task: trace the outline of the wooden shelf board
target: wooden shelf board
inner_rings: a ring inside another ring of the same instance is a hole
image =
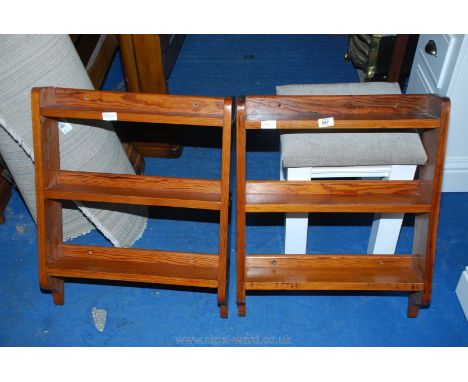
[[[59,171],[56,183],[47,188],[44,193],[45,197],[51,199],[105,202],[191,208],[220,210],[220,194],[221,186],[219,180],[179,178],[147,176],[143,177],[135,175],[94,173],[89,172]]]
[[[422,278],[414,267],[412,255],[246,255],[246,272],[245,281],[247,290],[362,290],[385,291],[422,291],[425,285]]]
[[[391,120],[416,120],[435,119],[440,118],[440,105],[439,100],[430,95],[390,95],[368,96],[351,95],[343,96],[330,95],[322,96],[293,96],[279,95],[277,96],[247,96],[245,102],[247,120],[272,120],[276,119],[287,120],[315,120],[319,118],[334,117],[338,120]]]
[[[48,275],[54,277],[65,277],[99,279],[138,282],[142,282],[215,288],[217,287],[218,255],[208,254],[187,253],[138,249],[72,245],[63,245],[59,248],[62,254],[60,258],[51,260],[47,267]]]
[[[322,130],[325,128],[320,128],[318,124],[318,119],[332,117],[334,118],[334,125],[325,129],[333,130],[340,129],[373,129],[377,128],[382,129],[402,129],[427,128],[438,128],[440,125],[440,119],[429,114],[420,113],[395,116],[391,118],[387,115],[365,117],[361,115],[324,115],[318,113],[306,116],[299,118],[295,116],[285,120],[284,116],[264,115],[259,115],[251,116],[245,123],[245,129],[261,129],[261,121],[270,120],[276,120],[276,129],[318,129]]]
[[[49,97],[42,100],[40,110],[40,115],[47,117],[63,118],[92,119],[102,120],[102,112],[113,112],[117,113],[118,120],[127,121],[144,122],[188,124],[215,126],[223,126],[224,97],[183,96],[160,94],[131,93],[123,92],[94,91],[79,89],[49,88],[44,90]]]
[[[426,213],[431,211],[431,204],[421,196],[417,195],[408,196],[406,195],[391,195],[383,197],[378,195],[363,195],[359,196],[347,195],[335,195],[311,194],[307,195],[277,194],[250,194],[246,193],[246,212],[354,212],[352,213],[385,212]]]
[[[150,123],[173,124],[188,125],[211,126],[216,126],[220,127],[223,125],[223,121],[219,117],[215,117],[191,115],[179,116],[181,115],[165,115],[148,112],[143,113],[139,112],[107,110],[107,112],[116,112],[118,121]],[[53,118],[57,118],[93,120],[102,120],[103,118],[102,113],[105,111],[76,108],[65,106],[54,106],[52,107],[41,107],[40,112],[41,116]]]
[[[361,180],[357,181],[347,180],[314,180],[310,181],[247,181],[246,186],[246,212],[416,212],[429,212],[431,203],[427,200],[427,192],[419,194],[420,185],[419,181],[399,181]]]

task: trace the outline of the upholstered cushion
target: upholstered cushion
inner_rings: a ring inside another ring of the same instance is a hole
[[[294,133],[285,133],[281,135],[281,150],[283,167],[306,167],[388,165],[396,164],[405,165],[413,164],[417,165],[426,163],[427,157],[418,133],[414,131],[394,132],[334,132],[316,131],[318,132]],[[356,95],[379,94],[400,94],[398,83],[372,82],[366,83],[294,85],[277,86],[277,95]]]

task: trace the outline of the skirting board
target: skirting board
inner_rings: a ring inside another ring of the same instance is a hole
[[[462,307],[462,308],[467,319],[468,321],[468,266],[462,273],[458,284],[456,290],[456,294]]]
[[[468,192],[468,157],[446,157],[444,171],[442,190],[442,192]]]

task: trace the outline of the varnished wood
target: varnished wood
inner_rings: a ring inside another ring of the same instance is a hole
[[[167,93],[162,58],[161,45],[159,35],[147,35],[133,34],[133,43],[136,59],[138,74],[140,89],[141,92]]]
[[[237,107],[236,144],[236,233],[236,252],[237,278],[236,282],[237,290],[237,298],[238,316],[246,316],[245,297],[246,299],[245,276],[245,254],[246,206],[246,153],[245,104],[243,99],[237,99]]]
[[[167,93],[167,87],[166,83],[181,47],[184,39],[184,35],[133,34],[127,34],[123,35],[119,35],[119,39],[125,77],[127,84],[128,91],[134,92]]]
[[[388,195],[419,195],[419,189],[420,185],[419,181],[410,181],[390,180],[383,183],[378,180],[346,180],[310,181],[294,181],[282,182],[272,181],[256,180],[246,182],[246,189],[248,194],[279,194],[292,193],[298,195],[308,195],[308,194],[333,196],[334,195],[348,195],[352,196],[365,195],[379,195],[383,196]]]
[[[428,178],[432,175],[432,209],[429,216],[428,227],[428,234],[425,255],[424,279],[425,285],[425,290],[421,297],[422,305],[429,305],[431,299],[433,270],[435,261],[436,245],[440,205],[442,184],[446,146],[448,131],[450,112],[450,102],[448,98],[441,98],[441,128],[436,139],[431,136],[435,133],[428,131],[423,134],[423,143],[426,149],[430,151],[427,170],[425,166],[422,170],[421,177],[425,185],[429,182]],[[421,240],[418,236],[420,232],[415,232],[414,241]],[[430,132],[430,138],[426,139]]]
[[[116,35],[70,35],[77,51],[86,69],[95,89],[100,89],[114,57],[115,52],[119,44]],[[128,156],[136,172],[142,174],[144,167],[144,161],[143,156],[170,157],[172,158],[180,156],[182,150],[182,146],[174,144],[154,143],[150,143],[146,146],[152,150],[143,150],[141,146],[142,142],[129,142],[124,138],[129,129],[116,130],[116,132],[124,144],[124,149]],[[134,57],[133,46],[133,40],[130,35],[121,35],[124,42],[121,46],[121,58],[124,63],[125,73],[132,68],[131,61]],[[137,78],[137,74],[129,76],[129,82],[127,85],[128,91],[139,91]],[[125,36],[130,36],[130,54],[125,50],[129,47]],[[136,88],[131,82],[134,78],[136,82]]]
[[[69,35],[81,60],[88,73],[91,81],[96,89],[99,89],[102,85],[114,57],[114,55],[118,45],[117,36],[112,34],[104,35],[81,34],[79,35]]]
[[[51,88],[50,92],[54,95],[53,101],[41,103],[40,114],[45,117],[76,119],[86,119],[103,120],[102,112],[117,112],[117,120],[122,121],[194,125],[207,126],[222,126],[223,120],[223,106],[224,102],[223,98],[205,97],[195,97],[163,95],[154,96],[153,94],[97,91],[74,89],[70,91],[58,88]]]
[[[437,128],[439,124],[438,120],[429,115],[420,114],[414,115],[405,115],[403,119],[391,119],[383,115],[378,119],[371,119],[360,117],[357,120],[355,115],[335,114],[314,114],[316,115],[299,116],[289,120],[286,119],[276,120],[276,128],[281,129],[302,130],[306,129],[335,130],[352,128],[358,130],[363,130],[376,128],[385,129],[413,129],[417,126],[423,128]],[[260,119],[246,121],[246,129],[261,129],[261,122],[271,120],[279,116],[268,114],[270,115],[260,115],[255,117]],[[334,126],[326,128],[319,127],[317,120],[323,118],[334,117]]]
[[[89,76],[95,88],[100,89],[104,81],[112,62],[116,50],[118,46],[117,36],[112,34],[101,35],[95,48],[89,60],[85,66]]]
[[[143,141],[132,141],[132,146],[144,157],[155,157],[174,158],[178,158],[182,153],[182,146],[172,143],[145,142]]]
[[[238,314],[245,315],[245,290],[340,290],[409,291],[408,317],[416,317],[420,305],[429,305],[432,280],[442,177],[449,112],[449,100],[432,95],[381,95],[373,96],[270,96],[247,97],[245,101],[238,101],[237,125],[237,230],[238,234],[237,251],[237,262]],[[381,130],[419,129],[428,158],[427,163],[419,168],[419,176],[415,181],[313,180],[308,182],[296,181],[245,181],[246,130],[261,128],[261,121],[276,121],[276,129],[318,129],[318,118],[334,117],[334,126],[328,130],[364,129]],[[412,255],[245,255],[245,214],[254,212],[409,212],[416,213],[413,251]]]
[[[431,107],[429,102],[437,96],[427,94],[421,95],[410,94],[412,95],[390,95],[368,96],[364,95],[338,96],[334,95],[324,96],[250,96],[245,99],[247,120],[262,120],[266,117],[273,117],[268,119],[285,120],[313,118],[323,116],[343,115],[351,119],[360,119],[367,120],[374,119],[378,120],[385,116],[384,120],[391,120],[411,118],[415,116],[430,118],[439,118],[438,110]]]
[[[402,66],[405,56],[406,48],[408,43],[409,35],[407,34],[398,34],[395,39],[395,42],[389,66],[388,74],[387,79],[388,82],[399,82]]]
[[[148,113],[144,114],[138,112],[128,111],[117,112],[118,119],[119,121],[151,123],[168,124],[200,125],[209,126],[221,126],[218,118],[209,116],[205,117],[191,116],[186,116],[182,117],[175,115],[160,115]],[[102,119],[102,113],[106,111],[92,110],[80,110],[66,109],[62,107],[46,107],[41,109],[42,116],[69,119],[84,119],[97,120]]]
[[[196,208],[219,210],[221,205],[220,196],[221,192],[220,181],[190,178],[185,178],[132,175],[70,171],[58,171],[55,183],[45,189],[44,193],[46,198],[53,199],[123,203],[173,207]]]
[[[128,91],[133,92],[146,92],[162,94],[167,93],[166,80],[165,76],[162,50],[160,36],[156,34],[148,34],[144,35],[138,34],[124,34],[119,36],[119,40],[122,58],[125,77],[127,83]]]
[[[422,279],[413,267],[412,257],[408,255],[375,255],[370,256],[364,255],[247,255],[246,260],[246,290],[382,290],[421,291],[425,285]]]
[[[401,267],[406,268],[413,268],[412,263],[412,255],[381,255],[377,254],[370,256],[364,256],[357,254],[328,254],[324,255],[318,254],[294,255],[276,254],[249,254],[246,258],[246,266],[256,268],[270,268],[274,269],[287,268],[337,268],[372,268],[376,267],[388,269]]]
[[[49,262],[48,270],[51,276],[86,278],[129,281],[134,281],[216,288],[218,284],[217,280],[218,256],[214,254],[186,253],[140,249],[74,245],[61,245],[62,256],[58,259]]]
[[[377,212],[385,213],[390,212],[423,213],[431,210],[431,204],[420,196],[391,195],[383,197],[379,195],[361,195],[357,196],[347,195],[300,195],[292,193],[282,195],[278,194],[248,194],[246,198],[247,202],[245,207],[247,212],[352,212],[356,213]]]
[[[217,118],[223,121],[223,111],[224,99],[217,97],[169,95],[156,95],[148,93],[138,93],[97,91],[78,89],[51,88],[50,92],[54,92],[54,100],[50,102],[45,102],[41,107],[66,105],[66,109],[106,111],[130,111],[135,113],[148,114],[152,114],[173,115],[182,117],[187,116],[203,116]]]
[[[326,181],[314,180],[310,181],[290,181],[286,182],[268,181],[246,181],[246,212],[411,212],[415,213],[428,212],[431,207],[430,201],[425,194],[419,194],[420,187],[418,181],[387,181],[383,183],[379,181],[353,181],[349,180],[341,181],[332,180]]]
[[[228,251],[229,183],[232,99],[227,98],[174,96],[90,91],[75,89],[37,88],[32,91],[32,96],[38,224],[38,244],[40,283],[41,287],[52,292],[55,304],[63,304],[63,278],[86,278],[216,288],[218,293],[218,304],[221,317],[227,317],[227,273]],[[206,125],[222,127],[221,179],[200,179],[70,171],[60,170],[57,118],[102,119],[102,112],[116,112],[130,121],[140,121],[153,122],[162,119],[166,123]],[[220,227],[219,254],[180,253],[176,252],[63,244],[60,200],[72,200],[203,209],[220,211]]]
[[[409,318],[415,318],[417,317],[419,312],[419,308],[422,303],[422,292],[411,292],[408,299],[407,316]]]
[[[50,282],[53,299],[54,304],[57,305],[64,305],[64,283],[63,279],[57,278],[50,278]]]
[[[61,244],[61,259],[70,260],[85,260],[89,258],[93,258],[111,262],[115,261],[132,262],[143,264],[149,263],[171,265],[180,265],[184,266],[191,265],[204,268],[204,267],[216,269],[219,261],[217,254],[166,251],[134,248],[119,248],[98,246],[67,244]]]
[[[226,304],[221,304],[219,305],[220,309],[220,317],[223,318],[228,318],[228,305]]]
[[[119,34],[119,43],[124,71],[125,75],[125,79],[127,86],[127,90],[130,92],[140,92],[139,80],[138,75],[138,71],[134,49],[133,38],[131,34]]]
[[[246,102],[247,113],[245,123],[246,129],[260,129],[262,121],[276,120],[276,129],[294,129],[294,130],[319,128],[322,130],[351,129],[392,129],[439,128],[440,111],[433,106],[433,95],[384,95],[379,97],[359,96],[283,96],[247,97]],[[334,126],[321,129],[318,124],[318,119],[334,117]]]
[[[229,185],[231,141],[232,107],[232,99],[226,99],[224,106],[223,127],[222,144],[221,173],[224,175],[221,177],[220,206],[219,256],[218,279],[218,303],[220,306],[220,311],[221,317],[226,318],[228,313],[227,288],[228,247],[229,237],[228,233],[229,203]]]
[[[58,258],[60,254],[60,245],[63,241],[62,222],[62,213],[60,201],[47,200],[44,196],[44,188],[56,182],[57,172],[60,168],[59,142],[57,122],[45,118],[40,115],[39,110],[41,103],[50,101],[53,96],[51,89],[46,89],[42,92],[38,89],[32,89],[32,116],[35,164],[36,194],[36,208],[38,232],[38,263],[40,288],[52,292],[55,304],[63,304],[63,281],[50,276],[47,271],[48,260]]]
[[[166,81],[182,44],[183,36],[178,35],[174,39],[164,35],[128,35],[119,35],[120,48],[125,78],[127,85],[127,90],[131,92],[167,93]],[[119,136],[123,141],[130,142],[144,156],[155,157],[176,158],[180,156],[183,150],[177,127],[173,126],[162,130],[151,130],[151,139],[148,139],[148,133],[140,129],[130,131],[123,129]]]
[[[128,143],[123,143],[123,148],[132,165],[134,169],[136,174],[141,175],[144,173],[145,167],[145,162],[143,156],[132,144]]]
[[[245,302],[242,302],[238,303],[238,316],[243,317],[247,316],[246,315],[246,307]]]

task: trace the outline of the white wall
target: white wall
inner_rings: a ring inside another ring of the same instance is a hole
[[[468,192],[468,37],[465,35],[458,60],[453,72],[453,76],[446,95],[451,99],[451,115],[446,153],[445,167],[444,174],[443,192]]]
[[[444,96],[448,96],[451,100],[451,111],[442,190],[444,192],[468,192],[468,35],[420,35],[408,85],[407,93],[436,93]],[[437,57],[427,55],[424,50],[425,45],[431,38],[440,42],[450,41],[448,48],[444,49],[444,45],[439,46],[439,53]],[[440,78],[435,78],[432,70],[436,67],[442,67]]]

